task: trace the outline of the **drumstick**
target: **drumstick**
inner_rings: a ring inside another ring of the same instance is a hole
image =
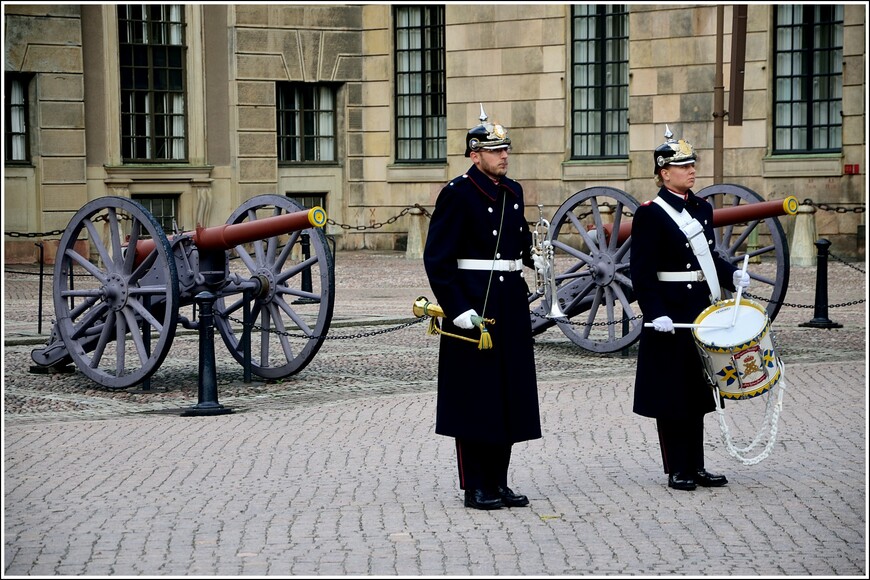
[[[735,326],[740,303],[741,295],[743,290],[743,286],[739,286],[737,290],[736,299],[734,307],[733,312],[731,323],[731,327]],[[742,272],[745,274],[747,272],[749,259],[749,255],[747,253],[744,257]]]
[[[673,323],[673,328],[699,328],[715,330],[716,329],[727,329],[732,327],[727,326],[713,325],[708,325],[693,323]],[[645,323],[643,327],[654,327],[654,323]]]

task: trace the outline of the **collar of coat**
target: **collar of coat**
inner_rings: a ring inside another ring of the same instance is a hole
[[[465,175],[478,191],[493,201],[497,200],[499,190],[503,189],[519,199],[521,190],[519,184],[515,181],[506,177],[502,177],[497,185],[488,176],[478,169],[476,165],[472,165]]]
[[[680,195],[672,192],[663,186],[657,195],[663,199],[678,212],[681,212],[687,206],[692,206],[697,205],[698,198],[695,195],[691,190],[687,190],[685,200]]]

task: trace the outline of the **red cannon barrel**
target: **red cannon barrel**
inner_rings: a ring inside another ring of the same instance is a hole
[[[206,228],[198,226],[193,234],[193,241],[198,248],[205,250],[228,250],[238,245],[303,230],[312,227],[323,227],[327,219],[326,212],[318,206],[311,209],[235,224],[228,224]],[[155,249],[155,242],[150,239],[137,241],[136,246],[137,261],[142,259]]]
[[[197,227],[194,237],[194,242],[198,248],[206,250],[227,250],[241,244],[298,231],[312,227],[322,227],[326,222],[326,213],[321,207],[315,207],[310,210],[305,210],[272,217],[234,224],[228,224],[209,228]]]
[[[782,200],[778,200],[754,203],[724,208],[714,209],[713,214],[713,227],[721,227],[784,215],[796,215],[799,204],[797,198],[792,195]],[[623,243],[631,234],[631,221],[620,223],[618,235],[618,243]],[[607,237],[609,238],[613,224],[603,224]]]

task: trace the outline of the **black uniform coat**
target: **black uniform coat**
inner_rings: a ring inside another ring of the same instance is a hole
[[[711,304],[708,282],[664,282],[657,279],[656,273],[661,271],[674,272],[701,270],[700,265],[685,236],[671,217],[657,203],[647,202],[638,208],[632,221],[630,266],[633,289],[646,324],[661,316],[668,316],[676,323],[694,323],[698,315]],[[702,362],[691,329],[678,328],[671,334],[644,327],[640,335],[633,412],[647,417],[673,419],[702,415],[716,409],[712,391],[704,379]],[[685,207],[688,213],[702,224],[715,265],[720,286],[734,291],[732,276],[736,268],[719,256],[715,249],[712,225],[712,206],[689,190],[686,202],[663,187],[657,194],[679,212]]]
[[[439,348],[436,434],[491,443],[512,443],[541,437],[541,432],[527,284],[521,267],[514,272],[458,269],[457,259],[521,259],[531,267],[531,233],[524,215],[523,189],[518,182],[502,177],[498,186],[473,165],[467,173],[454,179],[441,190],[431,217],[424,253],[424,264],[435,299],[444,312],[442,331],[473,338],[475,343],[441,335]],[[452,319],[473,308],[478,315],[494,319],[495,323],[486,325],[492,340],[492,349],[478,350],[479,328],[464,330],[453,325]]]

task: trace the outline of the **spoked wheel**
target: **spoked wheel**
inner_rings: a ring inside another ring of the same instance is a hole
[[[57,319],[55,328],[78,369],[98,384],[115,389],[131,387],[152,375],[162,364],[174,339],[178,317],[179,293],[176,266],[168,241],[160,225],[143,206],[127,198],[108,196],[89,201],[74,215],[60,241],[54,272],[53,300]]]
[[[788,242],[778,217],[770,217],[739,224],[714,227],[716,250],[722,257],[737,267],[741,269],[746,254],[750,255],[749,272],[752,282],[746,294],[751,294],[766,302],[766,310],[771,321],[775,319],[785,297],[788,285],[790,257]],[[716,208],[728,208],[763,202],[763,198],[755,192],[742,186],[730,184],[716,184],[704,188],[698,192],[698,196],[706,199]],[[714,226],[716,226],[716,215],[714,209]],[[726,289],[724,293],[730,297],[730,293]]]
[[[309,363],[321,346],[331,322],[335,296],[334,261],[322,228],[312,227],[292,234],[267,238],[235,247],[230,253],[230,271],[243,279],[257,280],[262,291],[255,297],[244,291],[248,284],[231,283],[222,290],[216,302],[215,322],[231,354],[240,364],[244,364],[243,320],[245,307],[250,309],[253,324],[251,335],[251,371],[259,376],[270,379],[283,378],[299,372]],[[307,209],[287,197],[276,195],[261,195],[250,199],[237,209],[227,220],[227,224],[237,224]]]
[[[555,250],[555,278],[558,290],[558,306],[565,317],[550,317],[547,301],[534,294],[530,298],[533,334],[538,334],[555,323],[573,343],[593,352],[613,352],[632,344],[639,336],[642,326],[639,310],[632,305],[633,299],[629,268],[630,236],[611,235],[632,216],[639,204],[632,196],[618,189],[607,187],[592,187],[576,193],[562,204],[551,220],[550,238]]]

